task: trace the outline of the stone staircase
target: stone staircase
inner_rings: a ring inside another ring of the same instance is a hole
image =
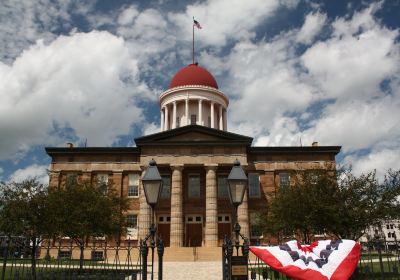
[[[196,261],[200,262],[215,261],[221,261],[222,257],[222,251],[221,247],[184,247],[176,248],[166,247],[164,254],[164,261],[169,262],[191,262]]]

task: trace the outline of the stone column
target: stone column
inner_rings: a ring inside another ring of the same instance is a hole
[[[217,185],[216,174],[217,164],[213,165],[207,165],[206,168],[206,213],[205,236],[205,247],[216,247],[218,243],[218,232],[217,209]]]
[[[175,129],[176,127],[176,115],[177,111],[176,102],[175,100],[173,103],[173,114],[172,125],[172,129]]]
[[[166,104],[165,109],[164,124],[165,122],[164,127],[165,131],[169,130],[169,116],[168,107]]]
[[[183,222],[183,218],[182,195],[182,175],[183,165],[171,165],[172,173],[171,199],[171,214],[170,237],[170,247],[183,247],[183,235],[184,231]]]
[[[164,116],[163,107],[160,112],[161,116],[160,114],[160,120],[161,132],[164,131]]]
[[[198,101],[198,120],[197,124],[200,125],[202,125],[202,101],[200,98]]]
[[[145,236],[149,233],[149,229],[151,224],[151,209],[149,205],[147,204],[145,196],[143,187],[142,180],[139,180],[139,202],[140,206],[139,208],[138,227],[139,239],[144,239]],[[144,173],[143,171],[141,177],[143,177]]]
[[[221,104],[219,107],[219,129],[222,130],[223,130],[223,109]]]
[[[210,113],[211,124],[211,128],[214,128],[214,102],[211,102]]]
[[[189,98],[187,97],[185,101],[185,111],[186,125],[189,125],[190,124],[189,113]]]
[[[247,199],[248,194],[247,189],[244,195],[243,203],[239,206],[238,211],[238,221],[241,227],[241,232],[245,237],[250,238],[249,234],[249,222],[248,203],[248,197]]]

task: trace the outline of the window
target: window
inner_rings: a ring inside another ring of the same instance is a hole
[[[388,238],[391,238],[391,233],[389,231],[388,236]]]
[[[176,117],[176,128],[179,128],[180,126],[180,118],[178,117]]]
[[[138,197],[139,195],[139,174],[129,174],[128,192],[128,197]]]
[[[169,224],[171,220],[171,217],[168,215],[160,215],[158,218],[158,223],[161,224]]]
[[[248,174],[249,188],[249,197],[260,197],[261,195],[260,191],[260,187],[259,174],[257,173],[250,173]]]
[[[280,182],[280,186],[282,187],[286,187],[290,186],[290,177],[289,173],[283,172],[281,173],[279,173]]]
[[[194,215],[190,215],[186,216],[186,223],[191,223],[189,224],[198,223],[202,223],[203,221],[202,216]]]
[[[393,229],[394,225],[392,224],[390,224],[390,229]]]
[[[312,185],[316,185],[317,184],[319,180],[319,176],[316,174],[310,174],[310,182]]]
[[[191,116],[191,123],[192,125],[196,124],[196,115],[194,114],[192,115]]]
[[[138,221],[137,220],[137,215],[136,215],[131,214],[127,215],[127,226],[131,228],[137,228]]]
[[[76,185],[77,183],[77,177],[78,177],[76,173],[70,173],[66,175],[66,185],[67,187]]]
[[[108,183],[108,174],[102,173],[100,173],[96,175],[96,186],[99,187],[106,187]]]
[[[254,238],[260,238],[261,235],[262,237],[262,231],[260,223],[260,219],[257,213],[250,213],[250,223],[251,237]]]
[[[161,195],[160,193],[161,198],[170,198],[171,192],[171,177],[168,175],[164,175],[162,176],[163,187],[162,185]]]
[[[388,225],[387,223],[386,228],[389,229],[389,224]]]
[[[200,198],[200,176],[198,175],[190,175],[188,179],[188,197],[191,198]]]
[[[211,128],[211,118],[209,115],[208,120],[208,127]]]
[[[127,238],[137,240],[138,238],[138,218],[136,214],[129,214],[126,216],[127,226]]]
[[[218,223],[230,223],[230,216],[228,215],[218,215]]]
[[[103,260],[104,259],[103,255],[103,251],[92,251],[91,254],[92,260],[99,261]]]
[[[229,197],[228,190],[227,175],[222,175],[218,176],[218,183],[218,198],[227,198]]]
[[[58,254],[58,258],[61,259],[70,259],[71,257],[71,252],[70,250],[66,251],[64,250],[60,250]]]

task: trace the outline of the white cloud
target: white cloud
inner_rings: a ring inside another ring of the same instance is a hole
[[[307,44],[311,43],[315,36],[319,34],[319,33],[323,27],[327,19],[327,18],[326,14],[323,14],[318,12],[314,12],[307,15],[305,21],[303,25],[297,34],[297,41],[303,43]]]
[[[203,44],[215,46],[224,46],[229,39],[238,40],[245,40],[254,37],[254,28],[270,16],[282,5],[286,5],[292,9],[297,3],[297,1],[287,1],[269,0],[271,1],[255,0],[244,1],[238,0],[212,0],[187,6],[185,13],[182,14],[172,13],[168,16],[170,21],[175,23],[180,29],[181,38],[191,38],[192,26],[192,15],[200,22],[204,29],[196,33],[199,44]]]
[[[117,20],[119,25],[130,25],[137,16],[139,13],[139,12],[136,7],[132,5],[122,11],[119,15]]]
[[[155,99],[146,85],[139,80],[138,61],[133,58],[123,39],[106,32],[98,32],[94,31],[89,33],[78,33],[67,36],[62,36],[47,45],[40,41],[26,51],[10,66],[0,63],[0,96],[2,101],[0,105],[0,129],[2,136],[0,143],[0,158],[7,158],[19,151],[26,151],[33,145],[56,145],[66,141],[65,136],[57,134],[56,128],[71,128],[78,138],[87,138],[90,146],[111,145],[117,136],[129,134],[132,125],[136,125],[144,121],[143,111],[137,103]]]
[[[389,30],[376,24],[373,28],[369,29],[358,35],[336,36],[324,42],[320,42],[312,46],[302,57],[302,61],[304,65],[308,70],[312,78],[320,87],[322,94],[327,98],[366,98],[370,97],[376,93],[382,80],[389,77],[397,71],[399,67],[397,61],[399,55],[398,50],[398,46],[395,42],[398,32],[393,30]]]
[[[80,15],[85,14],[90,11],[94,3],[93,1],[77,2],[73,0],[39,0],[35,1],[17,0],[2,0],[0,12],[0,45],[0,60],[10,63],[26,48],[32,44],[38,39],[42,39],[48,42],[58,35],[54,35],[61,30],[69,30],[73,28],[72,24],[71,15]]]
[[[400,138],[400,101],[398,97],[388,96],[383,98],[368,102],[359,102],[355,101],[343,102],[330,106],[325,113],[324,116],[316,121],[314,126],[306,132],[314,138],[328,145],[342,144],[345,152],[368,148],[378,144],[384,141],[393,141]]]
[[[148,135],[160,132],[160,128],[159,124],[153,123],[149,123],[151,124],[146,125],[143,130],[143,135]]]
[[[400,149],[398,148],[396,149],[388,149],[374,150],[370,153],[366,155],[360,157],[352,155],[347,156],[344,160],[344,164],[351,165],[354,173],[358,175],[362,173],[366,173],[371,171],[376,170],[378,178],[382,179],[389,169],[396,170],[400,170]]]
[[[339,18],[328,24],[325,15],[310,14],[298,34],[293,30],[282,33],[270,40],[256,43],[248,41],[237,43],[228,56],[217,59],[219,71],[228,71],[229,75],[225,82],[228,87],[224,89],[231,97],[229,114],[230,128],[237,132],[254,136],[256,145],[300,145],[300,136],[304,145],[309,145],[316,140],[322,145],[342,145],[346,158],[345,162],[352,162],[356,172],[365,172],[375,168],[381,176],[390,167],[394,168],[398,167],[400,144],[398,140],[400,136],[400,70],[398,62],[400,58],[400,46],[397,40],[400,31],[384,27],[374,16],[377,7],[373,4],[366,9],[355,13],[353,17]],[[319,32],[318,27],[313,31],[309,22],[314,15],[314,21],[323,22],[332,32],[331,37],[326,40],[310,45],[304,55],[300,56],[295,53],[299,42],[313,42],[312,38]],[[366,150],[371,149],[371,153],[359,157],[361,149]],[[386,83],[390,93],[381,88],[382,81]],[[203,56],[210,61],[214,61],[209,53]],[[384,157],[392,152],[385,163]]]
[[[25,168],[16,170],[9,178],[9,181],[20,182],[27,179],[37,178],[38,181],[43,184],[47,184],[49,183],[49,179],[47,171],[48,167],[48,166],[44,165],[40,165],[34,164]]]

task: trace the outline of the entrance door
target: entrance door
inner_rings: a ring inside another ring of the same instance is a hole
[[[232,233],[231,224],[230,215],[223,214],[219,215],[218,216],[218,245],[222,247],[225,236],[227,236],[227,238],[230,238]]]
[[[201,215],[187,215],[185,221],[186,221],[186,225],[185,246],[190,247],[198,247],[202,246],[202,236],[203,220]]]
[[[159,236],[163,241],[165,246],[168,247],[170,246],[170,216],[168,215],[159,215],[158,218],[157,232]]]

